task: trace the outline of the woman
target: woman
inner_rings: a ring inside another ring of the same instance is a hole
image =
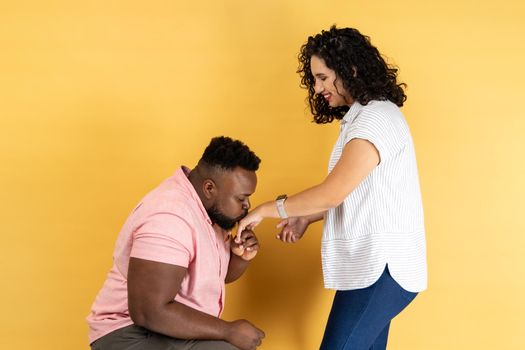
[[[285,242],[295,242],[301,238],[310,223],[323,219],[322,257],[325,288],[337,290],[321,344],[323,350],[358,349],[385,349],[391,320],[409,304],[427,285],[426,252],[423,213],[413,141],[404,117],[399,108],[406,99],[402,84],[397,82],[397,69],[388,65],[367,37],[352,28],[333,28],[308,38],[299,55],[302,84],[308,91],[308,100],[315,123],[322,124],[340,120],[340,133],[332,152],[328,168],[330,172],[323,182],[292,196],[280,195],[277,200],[263,203],[248,214],[239,224],[239,233],[246,227],[254,227],[264,218],[283,218],[278,227],[283,228],[277,237]]]

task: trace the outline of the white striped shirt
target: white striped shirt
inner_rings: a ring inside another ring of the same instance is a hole
[[[325,288],[340,290],[350,290],[368,287],[378,279],[387,264],[393,278],[405,289],[412,292],[418,292],[427,288],[426,248],[423,211],[414,146],[407,123],[399,108],[391,101],[371,101],[365,106],[355,102],[341,121],[339,137],[333,149],[329,164],[329,173],[340,158],[345,145],[354,138],[365,139],[373,143],[380,155],[380,163],[350,194],[340,205],[327,211],[325,217],[322,244],[322,256]]]

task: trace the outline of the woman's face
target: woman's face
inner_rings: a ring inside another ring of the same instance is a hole
[[[338,107],[352,104],[353,100],[349,93],[343,88],[343,84],[340,78],[338,78],[334,70],[327,68],[323,59],[317,56],[313,55],[310,61],[310,68],[315,82],[314,89],[316,94],[322,95],[331,107]]]

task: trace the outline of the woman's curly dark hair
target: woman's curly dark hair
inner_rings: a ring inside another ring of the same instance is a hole
[[[323,59],[327,67],[335,71],[337,78],[342,80],[343,86],[353,99],[363,105],[367,104],[372,100],[389,100],[401,107],[406,100],[404,90],[405,84],[397,82],[397,68],[386,63],[376,47],[371,44],[370,38],[361,34],[357,29],[349,28],[338,28],[334,25],[328,31],[324,30],[315,36],[310,36],[307,41],[301,48],[299,59],[300,64],[297,72],[301,77],[301,87],[308,89],[308,100],[315,122],[319,124],[329,123],[336,119],[342,119],[350,107],[346,106],[331,108],[325,99],[314,92],[315,80],[310,69],[310,62],[313,55]]]

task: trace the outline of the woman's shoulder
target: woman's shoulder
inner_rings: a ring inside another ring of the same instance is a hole
[[[405,119],[399,107],[395,104],[390,101],[371,100],[367,105],[363,105],[358,114],[358,118],[357,119],[381,122],[389,124],[391,123],[396,124],[405,124]]]
[[[367,103],[369,104],[363,106],[360,113],[367,113],[374,114],[390,116],[389,115],[395,116],[398,115],[402,115],[400,108],[392,102],[388,100],[373,100]]]
[[[355,127],[364,127],[379,130],[388,131],[388,133],[394,135],[394,134],[403,135],[404,139],[409,130],[404,116],[399,107],[390,101],[371,100],[367,105],[363,105],[355,121]]]

